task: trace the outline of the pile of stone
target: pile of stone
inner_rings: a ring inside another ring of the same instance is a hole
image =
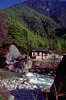
[[[28,60],[28,56],[24,55],[21,55],[21,54],[16,46],[12,44],[13,45],[6,45],[8,46],[4,47],[4,51],[1,55],[0,53],[0,68],[6,68],[10,70],[14,70],[13,71],[21,73],[23,70],[22,67],[22,65],[25,65],[23,67],[25,67],[25,69],[28,69],[32,67],[32,63],[29,58]],[[27,63],[24,62],[28,61],[27,62]],[[19,71],[19,69],[20,69],[20,70]],[[21,70],[22,68],[22,71]]]
[[[28,72],[24,78],[15,78],[11,79],[13,78],[9,79],[4,79],[0,78],[0,87],[4,87],[8,90],[11,91],[12,90],[26,88],[24,89],[29,89],[34,90],[32,89],[39,88],[35,85],[32,86],[29,82],[29,78],[28,80],[29,75]]]
[[[4,87],[9,91],[17,89],[30,89],[31,90],[38,89],[38,88],[42,90],[43,92],[43,88],[46,86],[38,86],[34,84],[31,84],[29,80],[32,76],[33,78],[33,74],[29,72],[27,73],[19,78],[20,77],[12,78],[4,79],[0,78],[0,87]],[[47,91],[48,91],[48,90],[47,89]]]

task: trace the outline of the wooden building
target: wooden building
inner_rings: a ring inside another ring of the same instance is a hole
[[[41,60],[48,59],[51,52],[50,50],[32,50],[28,52],[28,56],[29,55],[31,59]]]

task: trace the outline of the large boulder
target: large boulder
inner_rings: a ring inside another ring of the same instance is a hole
[[[10,45],[10,46],[7,53],[6,54],[6,62],[7,64],[11,64],[14,63],[14,62],[18,56],[22,55],[21,54],[15,45]]]
[[[12,69],[13,65],[15,62],[17,57],[21,55],[21,54],[15,45],[11,44],[13,45],[6,45],[2,47],[3,49],[2,53],[0,53],[0,68],[6,68]],[[7,67],[7,66],[8,66],[9,67]]]
[[[24,72],[28,71],[32,66],[32,62],[26,55],[25,58],[19,57],[15,60],[17,60],[17,63],[16,61],[12,70],[13,71],[18,72],[17,69],[20,70],[19,73],[20,71]]]
[[[58,66],[56,73],[56,76],[53,84],[50,89],[50,95],[49,100],[66,100],[66,67],[65,69],[66,65],[66,56],[65,54],[62,60]]]

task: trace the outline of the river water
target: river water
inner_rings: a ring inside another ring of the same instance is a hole
[[[34,95],[35,97],[36,98],[36,95],[37,95],[37,98],[38,99],[35,99],[36,100],[46,100],[44,96],[40,95],[41,93],[42,95],[43,90],[45,92],[49,92],[50,88],[54,81],[54,76],[46,75],[44,75],[36,73],[31,73],[32,74],[32,77],[28,77],[27,78],[26,73],[30,73],[30,72],[26,72],[25,74],[12,72],[8,71],[0,71],[0,76],[1,74],[0,78],[2,75],[6,75],[4,76],[8,77],[4,79],[6,80],[3,80],[2,78],[1,83],[1,85],[4,86],[5,83],[5,87],[11,92],[11,96],[13,96],[13,98],[15,98],[15,100],[31,100],[35,100],[33,99]],[[14,100],[14,99],[11,99],[11,97],[10,98],[9,100]],[[22,74],[22,78],[20,78],[21,76]],[[11,76],[9,77],[6,76]],[[2,81],[3,83],[2,85]],[[17,86],[15,85],[17,84]],[[37,93],[38,93],[38,96],[37,94]],[[15,87],[16,86],[16,89]]]
[[[42,75],[35,73],[33,73],[33,77],[29,78],[29,82],[33,85],[40,86],[44,86],[44,90],[46,90],[50,89],[50,88],[54,81],[54,77],[53,77],[46,75]]]
[[[54,76],[46,75],[44,75],[36,73],[31,73],[34,75],[31,77],[27,77],[26,80],[28,79],[28,81],[29,79],[28,84],[34,85],[38,87],[42,86],[43,90],[49,90],[54,81]],[[13,76],[14,74],[14,72],[4,71],[0,71],[0,73],[1,73],[5,75],[6,74],[8,74],[6,73],[10,74],[10,76]],[[11,81],[12,79],[15,80],[17,80],[15,79],[21,77],[19,76],[15,76],[14,78],[10,78]],[[24,76],[23,79],[25,78],[25,74],[22,76]],[[30,73],[29,71],[28,73]],[[44,89],[43,87],[44,85]],[[8,79],[9,79],[9,78],[8,77]],[[5,74],[4,74],[4,73],[5,73]]]

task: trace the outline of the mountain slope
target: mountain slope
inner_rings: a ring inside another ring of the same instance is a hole
[[[7,40],[7,33],[6,29],[8,26],[8,24],[2,14],[0,14],[0,43],[1,43],[6,40]]]
[[[34,33],[45,37],[49,36],[51,32],[55,30],[57,27],[58,29],[58,24],[57,26],[56,21],[55,23],[52,19],[45,16],[37,12],[30,8],[25,5],[24,6],[21,2],[20,4],[17,4],[13,6],[6,9],[0,11],[2,13],[3,13],[8,23],[13,24],[14,23],[24,27],[28,27],[28,29],[31,29],[29,30],[34,31]]]
[[[10,43],[10,44],[12,43],[18,46],[18,47],[21,51],[22,52],[26,52],[32,49],[51,49],[57,53],[59,53],[66,52],[65,49],[66,51],[66,43],[65,39],[66,35],[61,36],[61,38],[56,37],[59,35],[58,34],[58,31],[57,34],[57,36],[56,36],[56,32],[58,27],[57,23],[52,20],[52,19],[47,17],[43,15],[28,7],[22,3],[15,5],[10,7],[6,9],[0,10],[0,13],[2,13],[6,20],[9,24],[9,27],[7,29],[7,36],[9,40],[2,44]],[[2,21],[1,24],[3,23]]]
[[[66,1],[54,0],[28,0],[26,1],[22,4],[26,5],[31,8],[39,12],[40,13],[41,13],[47,16],[48,17],[52,18],[52,19],[58,23],[63,27],[66,27]]]
[[[0,23],[1,21],[0,28],[0,52],[1,56],[4,52],[3,53],[4,49],[4,46],[11,44],[15,44],[19,49],[20,51],[25,53],[26,52],[29,50],[33,49],[37,49],[41,47],[42,45],[44,48],[45,43],[47,42],[48,45],[48,40],[44,38],[41,38],[41,36],[35,35],[33,31],[31,31],[27,28],[19,23],[15,23],[11,22],[13,23],[10,25],[8,24],[2,14],[0,14]],[[8,18],[10,18],[9,16]],[[15,21],[17,22],[17,20]]]

